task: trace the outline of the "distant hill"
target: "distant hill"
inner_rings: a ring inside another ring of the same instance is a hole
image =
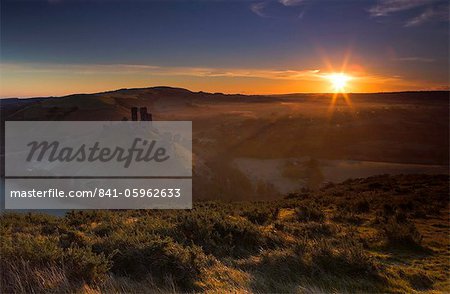
[[[385,173],[437,173],[448,170],[449,124],[449,91],[388,93],[348,94],[349,102],[339,94],[333,105],[333,94],[237,95],[218,93],[192,92],[186,89],[166,87],[124,89],[92,94],[77,94],[60,97],[21,99],[4,99],[0,101],[2,121],[15,120],[117,121],[130,118],[130,107],[146,107],[156,121],[193,121],[193,151],[194,197],[212,199],[274,199],[291,190],[310,186],[312,182],[318,185],[331,181],[341,181],[349,177],[364,177]],[[315,174],[319,180],[313,180],[311,173]]]
[[[76,94],[59,97],[43,97],[22,99],[14,98],[0,99],[0,107],[2,114],[2,120],[120,120],[125,117],[129,117],[129,108],[135,106],[146,106],[154,113],[172,111],[179,111],[186,107],[191,107],[199,103],[214,102],[218,103],[231,102],[267,102],[277,100],[297,100],[308,99],[312,97],[329,99],[330,94],[305,94],[299,93],[279,95],[250,95],[196,92],[181,88],[160,86],[158,87],[122,89],[91,94]],[[348,94],[357,99],[363,98],[373,100],[390,100],[412,102],[418,99],[423,101],[425,95],[428,103],[435,101],[439,102],[449,98],[449,91],[423,91],[421,92],[377,93],[360,94],[362,93]]]
[[[257,96],[259,100],[264,99],[264,96],[229,95],[218,93],[193,92],[186,89],[167,87],[153,87],[151,88],[119,89],[119,90],[90,94],[76,94],[60,97],[53,97],[21,99],[15,98],[1,99],[0,102],[3,120],[120,120],[124,117],[129,117],[129,108],[136,106],[146,106],[156,111],[173,107],[187,106],[197,100],[232,101],[245,98],[249,101],[254,100]]]

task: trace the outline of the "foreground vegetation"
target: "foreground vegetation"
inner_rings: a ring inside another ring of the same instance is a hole
[[[196,292],[200,291],[277,292],[414,292],[419,291],[450,292],[449,269],[450,245],[448,237],[449,229],[448,176],[428,176],[424,175],[384,176],[350,180],[340,184],[330,184],[316,192],[306,191],[288,195],[283,200],[259,202],[197,202],[191,211],[74,211],[60,217],[38,214],[5,214],[1,216],[1,288],[3,293],[18,292],[86,292]]]

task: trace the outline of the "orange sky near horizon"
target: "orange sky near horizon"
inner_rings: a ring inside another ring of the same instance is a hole
[[[61,96],[79,93],[93,93],[114,90],[124,88],[141,88],[157,86],[166,86],[186,88],[192,91],[219,92],[230,94],[275,94],[298,93],[328,93],[334,91],[332,83],[327,77],[332,71],[315,69],[301,70],[230,69],[194,68],[166,68],[154,66],[126,65],[75,66],[71,65],[61,66],[53,66],[39,64],[27,65],[3,64],[0,77],[0,98],[15,97]],[[345,87],[345,92],[385,92],[427,90],[443,90],[448,89],[448,85],[441,85],[426,81],[409,81],[396,76],[392,77],[377,75],[370,75],[365,72],[355,72],[350,71],[344,72],[352,77]]]

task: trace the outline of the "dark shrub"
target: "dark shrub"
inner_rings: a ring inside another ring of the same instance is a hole
[[[325,236],[331,236],[335,234],[337,230],[337,226],[333,224],[314,222],[303,223],[295,222],[275,222],[275,228],[282,230],[297,237],[302,237],[315,238]]]
[[[396,212],[394,216],[396,221],[399,223],[406,223],[408,221],[408,217],[406,213],[399,211],[401,212]]]
[[[351,275],[368,276],[376,274],[376,265],[372,259],[364,250],[362,245],[356,242],[349,240],[343,240],[333,243],[325,239],[321,239],[321,240],[314,242],[310,246],[311,261],[314,272],[326,272],[339,275],[340,274]]]
[[[38,265],[49,264],[60,261],[60,260],[63,255],[63,250],[59,246],[57,237],[35,237],[27,235],[18,234],[10,237],[2,236],[1,241],[1,247],[2,259],[14,260],[19,257],[22,258],[32,265]]]
[[[332,218],[332,220],[337,221],[335,222],[354,224],[352,225],[357,225],[361,224],[363,220],[362,219],[361,217],[353,212],[346,209],[342,210],[339,210]]]
[[[310,221],[323,222],[325,219],[325,214],[321,211],[319,207],[312,203],[308,204],[303,204],[295,209],[296,216],[297,220],[304,222]]]
[[[60,246],[63,248],[67,248],[75,246],[82,247],[89,245],[89,239],[85,236],[83,232],[79,231],[69,230],[65,230],[65,232],[60,234]]]
[[[141,279],[148,275],[160,282],[163,283],[165,279],[170,278],[179,286],[186,289],[194,286],[194,282],[199,274],[201,269],[206,267],[209,260],[198,246],[185,247],[175,242],[169,237],[162,237],[152,234],[139,233],[135,235],[117,234],[94,246],[95,251],[113,255],[112,260],[113,262],[112,271],[117,274],[132,277],[130,278]]]
[[[395,211],[395,208],[392,206],[388,204],[384,204],[383,207],[383,215],[385,218],[389,218],[390,216],[394,215]]]
[[[115,223],[101,223],[101,224],[94,228],[92,231],[95,235],[102,237],[106,237],[110,235],[119,229],[119,226],[114,224]]]
[[[277,218],[278,213],[278,209],[277,208],[263,207],[258,206],[258,207],[251,209],[244,210],[241,215],[245,217],[251,222],[258,225],[263,225]]]
[[[358,201],[355,206],[355,211],[359,213],[365,213],[369,212],[370,208],[370,203],[366,200],[368,199],[364,199],[359,201]]]
[[[414,210],[415,206],[414,202],[410,201],[409,201],[405,203],[401,203],[398,207],[405,211],[410,211]]]
[[[335,234],[337,230],[337,226],[333,224],[323,223],[311,222],[304,225],[305,229],[309,236],[314,237],[319,235],[320,236],[331,236]]]
[[[174,238],[181,243],[189,245],[191,243],[201,246],[205,252],[213,254],[217,256],[232,255],[244,256],[257,251],[261,248],[270,248],[282,244],[282,240],[275,234],[261,229],[256,225],[244,218],[226,215],[216,212],[208,212],[208,214],[193,212],[187,214],[179,220],[177,227],[173,230]]]
[[[417,249],[421,248],[422,237],[413,223],[406,222],[400,223],[394,218],[390,218],[386,223],[382,225],[381,229],[385,236],[389,245],[396,246],[408,247],[413,249]]]
[[[406,278],[414,289],[421,291],[427,290],[431,289],[434,283],[433,279],[428,276],[425,272],[416,272],[412,273],[406,274]]]
[[[412,217],[420,219],[426,219],[428,217],[426,211],[421,207],[416,207],[414,211],[411,215],[412,215]]]
[[[105,277],[111,266],[111,262],[110,257],[106,257],[103,253],[97,254],[92,252],[91,248],[87,248],[71,247],[64,253],[63,261],[63,265],[68,277],[72,279],[80,279],[84,281],[89,283],[102,280]]]

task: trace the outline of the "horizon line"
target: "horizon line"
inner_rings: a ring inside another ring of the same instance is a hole
[[[367,92],[299,92],[277,93],[264,94],[250,93],[230,93],[218,92],[194,91],[186,88],[169,86],[151,86],[149,87],[144,87],[122,88],[111,90],[107,90],[98,92],[94,92],[86,93],[88,92],[73,93],[62,95],[36,96],[17,96],[13,97],[9,96],[1,97],[0,95],[0,100],[7,99],[27,99],[40,98],[44,99],[55,98],[62,98],[70,96],[79,95],[91,95],[102,94],[126,90],[139,90],[161,88],[165,88],[183,90],[188,91],[192,93],[202,93],[214,95],[245,96],[271,96],[290,95],[313,94],[329,94],[327,95],[336,94],[379,94],[402,93],[429,92],[450,92],[450,88],[448,89],[434,89],[412,90],[389,91]]]

